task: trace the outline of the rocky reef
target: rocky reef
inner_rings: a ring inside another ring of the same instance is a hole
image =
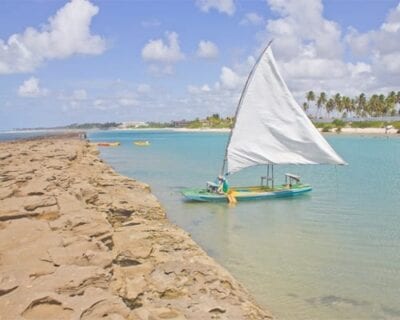
[[[223,268],[211,258],[191,239],[189,234],[169,222],[163,209],[146,184],[119,175],[98,157],[98,150],[76,134],[29,140],[0,143],[0,319],[152,319],[270,319],[271,315],[256,304],[242,286]]]

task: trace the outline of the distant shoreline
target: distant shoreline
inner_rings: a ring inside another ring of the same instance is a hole
[[[319,132],[323,134],[327,133],[330,134],[334,133],[335,134],[355,134],[355,135],[359,134],[363,135],[364,134],[394,135],[398,134],[396,129],[394,128],[387,130],[384,128],[341,128],[341,132],[336,132],[336,128],[332,128],[329,132],[322,132],[323,128],[317,128]],[[184,132],[212,132],[229,133],[231,129],[227,128],[198,128],[194,129],[190,128],[131,128],[127,129],[111,129],[118,131],[152,131],[157,130],[161,131]]]
[[[163,131],[184,132],[230,132],[231,128],[127,128],[121,129],[117,128],[119,129],[113,129],[111,130],[124,131],[152,131],[156,130]]]
[[[325,132],[321,131],[323,130],[322,128],[318,128],[319,131],[324,134],[325,133],[344,134],[361,135],[368,134],[389,135],[396,135],[398,130],[394,128],[387,130],[384,128],[341,128],[341,132],[336,132],[336,128],[334,128],[330,131],[329,132]]]
[[[104,131],[159,131],[182,132],[202,132],[229,133],[231,129],[227,128],[112,128]],[[387,130],[384,128],[374,128],[341,128],[340,132],[336,132],[336,128],[332,128],[329,132],[323,132],[323,128],[317,128],[321,133],[336,134],[360,134],[362,135],[367,134],[390,135],[396,135],[398,130],[394,128]],[[88,129],[84,130],[80,129],[37,129],[27,130],[10,130],[0,131],[0,134],[15,133],[44,132],[82,132],[84,131],[88,132],[93,131],[103,131],[102,129]]]

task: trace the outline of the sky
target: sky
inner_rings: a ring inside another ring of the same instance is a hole
[[[201,118],[217,112],[224,117],[233,115],[246,78],[258,56],[269,40],[273,39],[272,48],[280,70],[291,91],[301,105],[308,90],[333,94],[337,92],[349,95],[379,93],[400,90],[400,0],[156,0],[78,0],[64,1],[42,0],[2,0],[0,4],[0,130],[19,128],[46,127],[88,122],[161,121]]]

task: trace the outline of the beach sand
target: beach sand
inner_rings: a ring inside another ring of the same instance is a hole
[[[183,132],[204,132],[225,133],[229,133],[231,129],[227,128],[200,128],[196,129],[186,128],[137,128],[139,129],[131,128],[126,129],[114,129],[120,131],[155,131],[153,130],[160,131]],[[388,130],[384,128],[348,128],[346,127],[341,129],[341,133],[349,134],[362,135],[368,134],[385,135],[396,135],[398,130],[399,129],[392,128]],[[323,128],[317,128],[321,133],[325,134],[327,132],[322,132]],[[330,132],[336,132],[336,128],[332,128]]]
[[[153,319],[270,319],[270,313],[260,308],[241,285],[222,267],[211,258],[191,239],[189,234],[169,222],[161,205],[152,194],[148,185],[120,175],[99,159],[97,149],[86,141],[79,139],[79,133],[55,137],[0,143],[0,319]]]
[[[385,128],[342,128],[341,131],[342,133],[351,134],[356,134],[360,135],[365,134],[374,134],[385,135],[385,134],[389,135],[393,135],[398,134],[397,132],[398,130],[394,128],[386,130]]]

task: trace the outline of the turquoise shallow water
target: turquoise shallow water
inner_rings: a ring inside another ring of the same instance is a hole
[[[344,167],[324,166],[283,166],[276,169],[277,180],[286,172],[301,174],[304,182],[311,183],[314,189],[309,195],[296,198],[242,203],[233,208],[223,204],[189,203],[183,201],[179,191],[183,187],[203,186],[207,180],[211,180],[219,173],[228,134],[220,133],[189,133],[146,131],[109,131],[92,133],[88,136],[93,140],[121,141],[122,145],[117,148],[101,148],[101,156],[120,173],[149,183],[157,196],[166,208],[169,219],[191,233],[193,238],[213,257],[233,273],[249,290],[260,304],[268,308],[280,319],[400,319],[400,138],[334,135],[326,137],[336,150],[350,164]],[[265,174],[264,168],[251,168],[230,178],[230,184],[258,184],[260,175]],[[131,144],[134,139],[143,139],[151,141],[151,147],[138,147]]]

